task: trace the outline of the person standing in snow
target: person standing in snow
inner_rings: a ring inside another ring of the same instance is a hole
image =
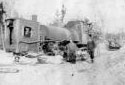
[[[90,56],[92,64],[94,61],[94,59],[95,55],[94,57],[95,46],[96,48],[94,40],[91,38],[91,34],[90,36],[87,43],[88,52]]]
[[[75,55],[77,48],[77,47],[75,43],[74,44],[72,40],[69,41],[71,42],[67,45],[68,51],[68,61],[72,63],[76,63],[76,53]]]

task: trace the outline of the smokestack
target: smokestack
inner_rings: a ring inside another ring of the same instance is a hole
[[[37,21],[37,15],[32,15],[32,21]]]

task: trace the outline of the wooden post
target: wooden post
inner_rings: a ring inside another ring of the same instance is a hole
[[[20,22],[21,21],[17,20],[15,22],[14,28],[15,26],[14,30],[16,34],[16,50],[15,50],[18,54],[20,51],[20,42],[19,38],[20,40],[19,35],[19,30]]]
[[[0,30],[1,28],[1,34],[2,46],[2,47],[5,52],[5,47],[4,38],[3,27],[2,23],[0,26],[1,26]]]
[[[4,35],[4,29],[5,31],[4,26],[4,16],[3,16],[5,13],[3,6],[3,3],[1,1],[0,6],[0,26],[1,34],[2,46],[2,47],[5,52],[5,48]]]

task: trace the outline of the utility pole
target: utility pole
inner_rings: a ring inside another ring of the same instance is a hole
[[[2,46],[3,50],[5,50],[4,35],[4,29],[5,31],[4,26],[4,14],[6,13],[3,6],[3,2],[1,2],[0,5],[0,28],[1,34]]]

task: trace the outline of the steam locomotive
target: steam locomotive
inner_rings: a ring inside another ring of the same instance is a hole
[[[80,41],[78,32],[74,30],[75,31],[68,30],[67,28],[63,28],[59,27],[51,26],[42,25],[38,22],[37,21],[35,17],[34,19],[34,15],[32,19],[33,20],[28,20],[21,18],[11,18],[6,20],[5,27],[5,32],[4,30],[5,34],[4,43],[6,51],[20,52],[31,51],[35,52],[39,52],[41,48],[40,49],[41,43],[49,41],[50,42],[55,41],[60,42],[64,41],[68,41],[72,39],[73,42],[78,43]]]

